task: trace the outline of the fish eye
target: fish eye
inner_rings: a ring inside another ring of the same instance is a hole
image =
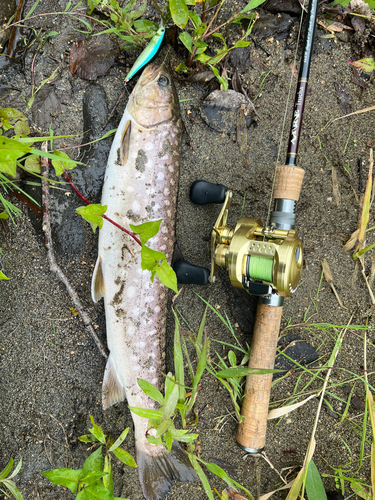
[[[158,84],[163,87],[170,85],[170,81],[168,77],[164,76],[160,76],[158,80]]]

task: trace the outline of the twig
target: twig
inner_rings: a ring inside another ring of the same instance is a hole
[[[130,236],[141,246],[142,246],[142,244],[138,237],[137,238],[136,233],[130,231],[120,225],[104,214],[100,215],[106,220],[124,232]],[[69,176],[66,172],[63,172],[63,176],[67,181],[78,196],[88,205],[92,204],[91,203],[74,185]]]
[[[107,351],[96,334],[92,326],[91,321],[82,304],[76,292],[61,269],[57,264],[54,256],[51,231],[50,216],[50,202],[48,180],[48,159],[45,157],[41,157],[41,167],[42,171],[41,176],[43,208],[43,230],[45,234],[45,245],[47,252],[47,257],[51,271],[55,273],[65,286],[69,295],[80,315],[86,327],[104,358],[108,358]],[[47,153],[47,140],[42,145],[42,151]]]

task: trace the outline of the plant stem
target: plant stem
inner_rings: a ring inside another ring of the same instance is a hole
[[[100,215],[106,220],[130,236],[141,246],[143,245],[136,235],[136,233],[130,231],[117,223],[104,214]],[[88,205],[92,204],[91,203],[76,187],[73,183],[69,176],[65,171],[63,174],[63,176],[65,179],[70,185],[76,194]]]

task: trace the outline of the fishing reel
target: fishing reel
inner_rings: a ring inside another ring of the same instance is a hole
[[[193,183],[190,190],[190,198],[193,203],[201,205],[211,203],[223,203],[222,207],[211,234],[211,270],[191,265],[183,261],[176,263],[175,269],[179,283],[207,284],[216,282],[218,266],[228,268],[230,280],[233,286],[247,290],[249,294],[263,297],[275,295],[286,297],[293,295],[300,280],[303,255],[302,243],[294,228],[293,215],[289,224],[278,224],[278,214],[284,214],[279,219],[285,221],[285,212],[281,210],[272,213],[271,220],[274,224],[269,226],[264,226],[259,218],[241,217],[233,229],[227,225],[229,210],[233,197],[233,193],[223,185],[214,184],[199,180]]]

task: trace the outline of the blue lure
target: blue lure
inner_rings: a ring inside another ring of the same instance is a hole
[[[165,27],[161,26],[155,35],[137,59],[125,79],[126,84],[137,72],[143,68],[155,57],[161,46],[165,33]]]

